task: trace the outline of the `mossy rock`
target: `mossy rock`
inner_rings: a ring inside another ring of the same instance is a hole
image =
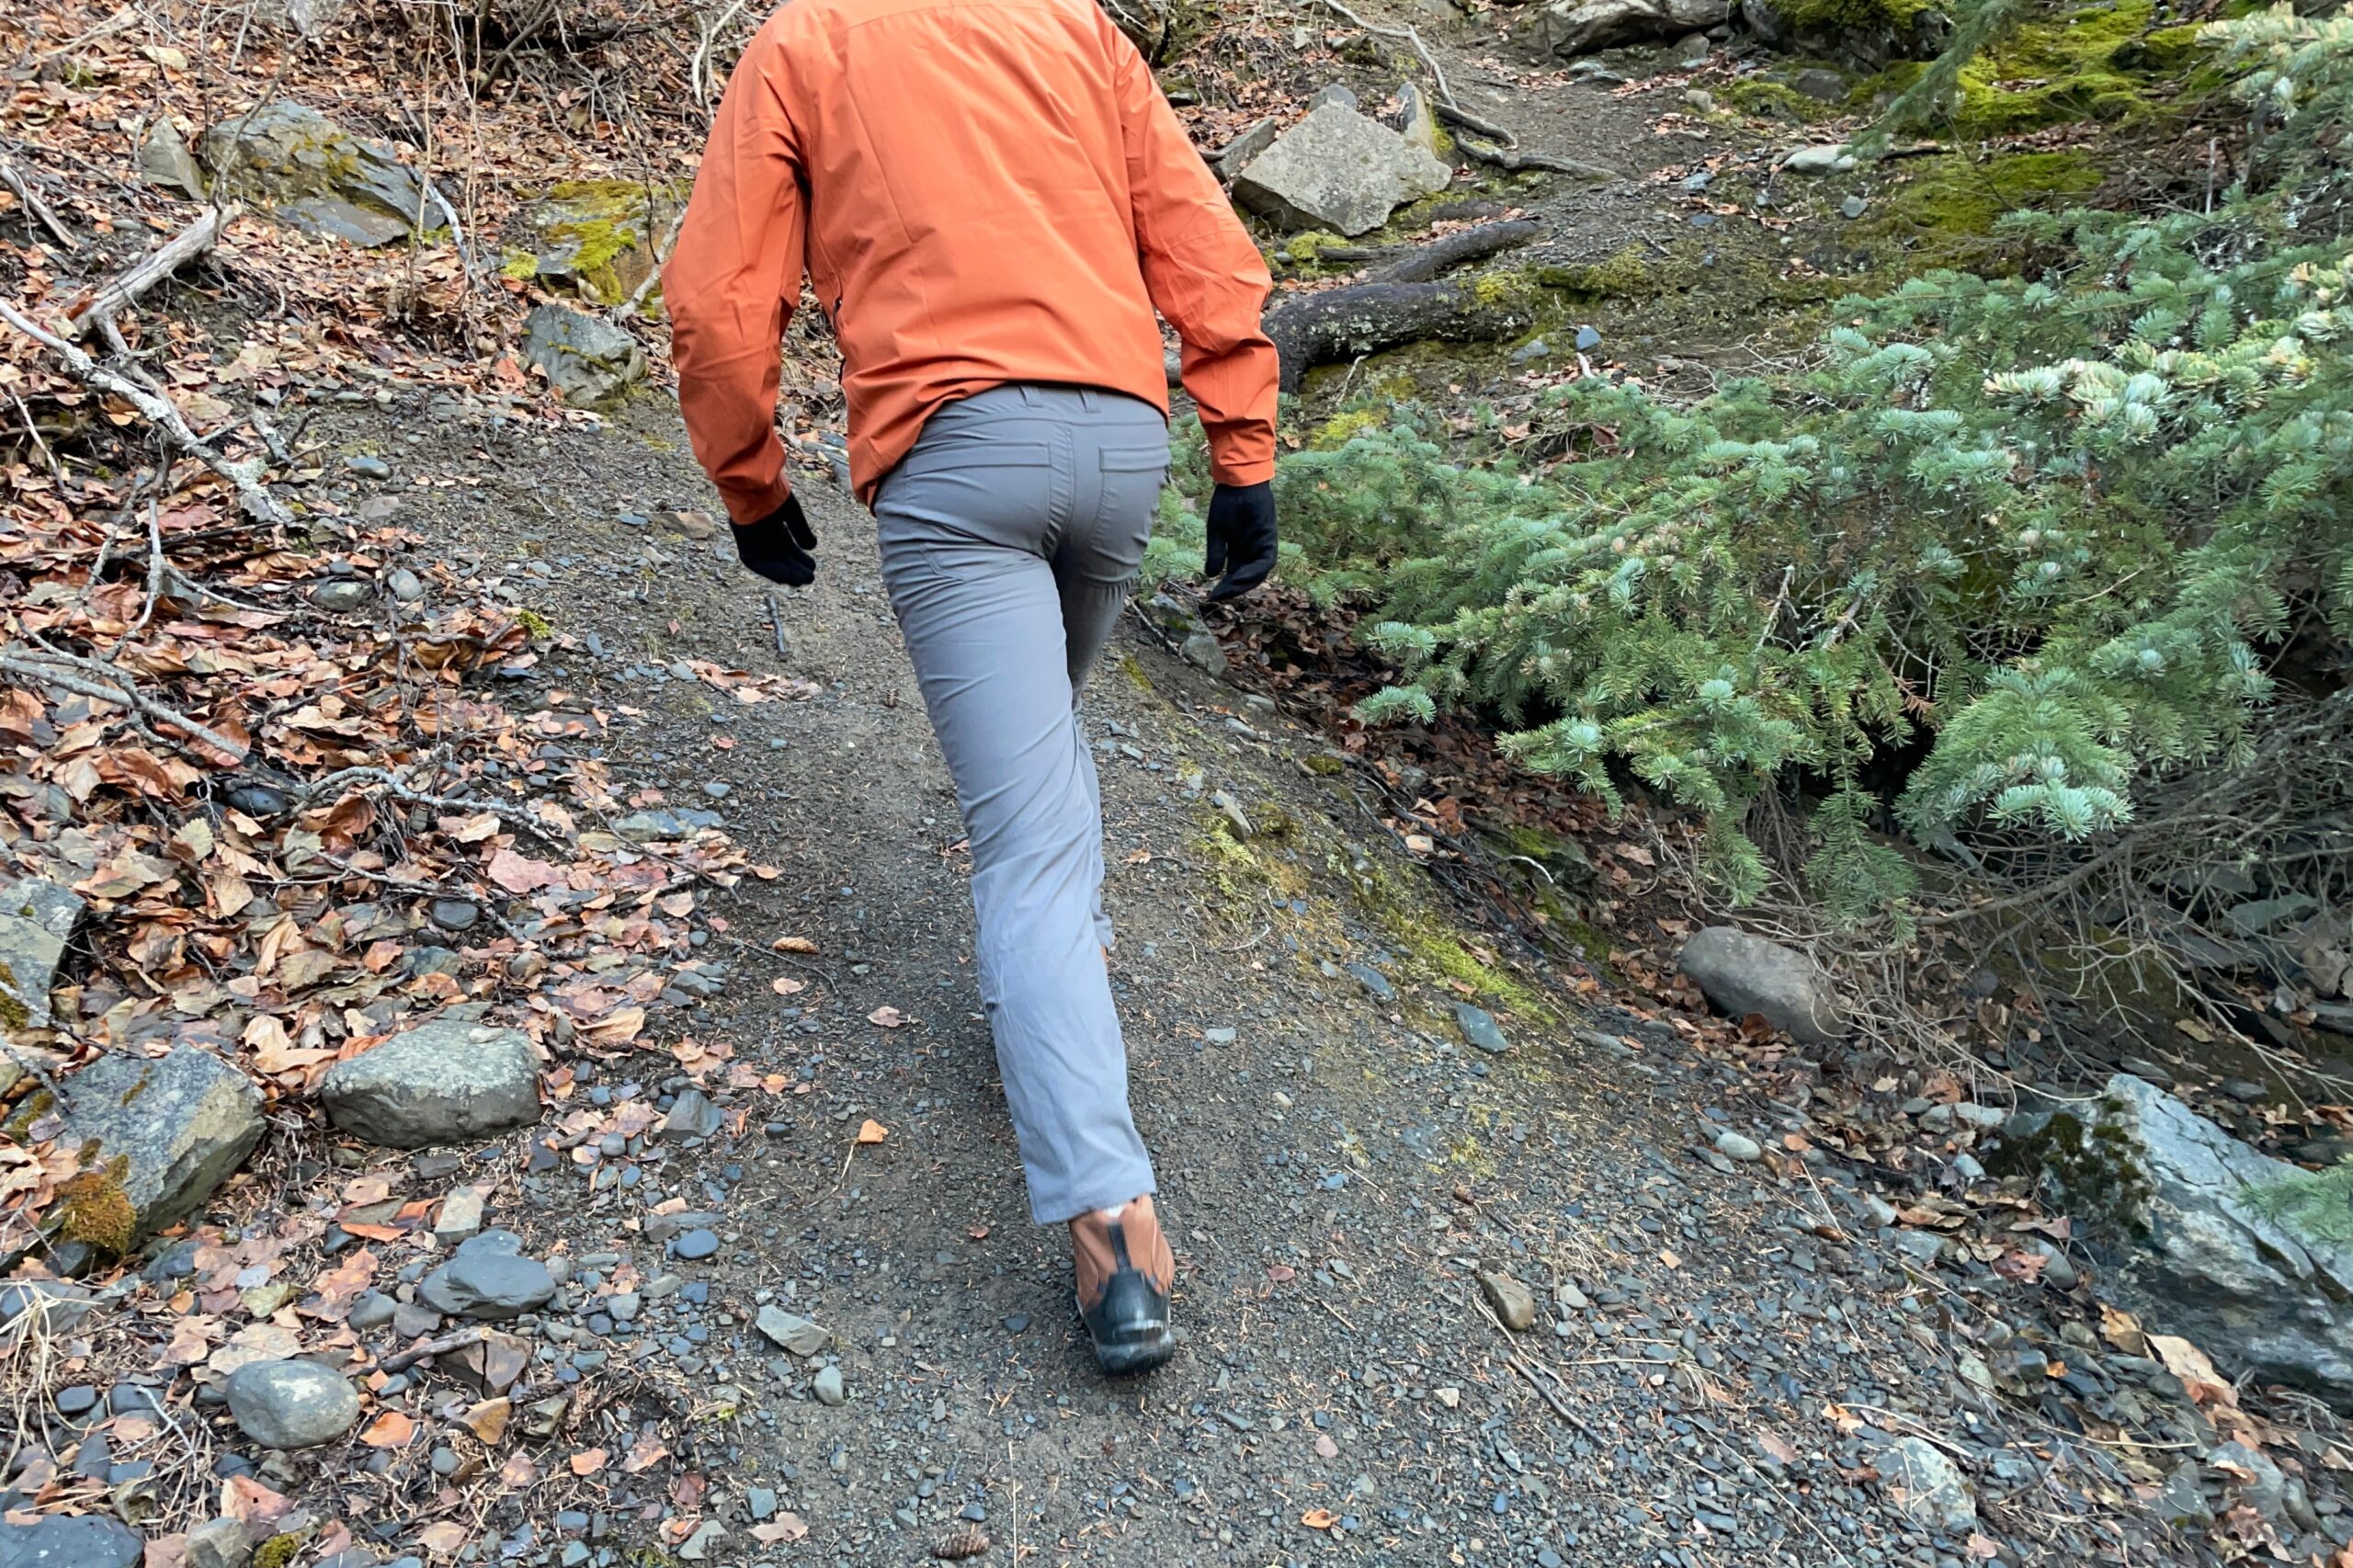
[[[1962,156],[1944,157],[1915,166],[1913,176],[1881,202],[1873,213],[1856,226],[1864,234],[1891,240],[1904,247],[1906,269],[1939,267],[1999,271],[2004,249],[1995,232],[1998,221],[2008,211],[2064,206],[2090,195],[2103,181],[2101,171],[2087,154],[2075,151],[2004,154],[1979,163]]]
[[[1843,114],[1842,108],[1802,93],[1785,83],[1754,76],[1726,84],[1716,92],[1720,99],[1743,115],[1790,124],[1813,124]]]
[[[1534,270],[1535,281],[1547,288],[1587,298],[1642,298],[1659,292],[1662,279],[1640,246],[1630,244],[1599,262],[1541,266]]]
[[[1954,97],[1941,108],[1952,130],[1969,138],[2004,137],[2088,119],[2110,125],[2147,118],[2163,111],[2183,74],[2194,68],[2200,49],[2194,26],[2151,29],[2152,0],[2124,0],[2123,4],[2084,6],[2042,19],[2024,21],[1991,44],[1961,69]],[[1916,79],[1922,66],[1907,62],[1894,64],[1858,90],[1854,101],[1859,108],[1886,101]]]
[[[597,179],[558,183],[517,215],[516,237],[528,248],[509,250],[504,269],[508,277],[527,277],[557,288],[569,288],[591,302],[618,303],[629,298],[658,265],[655,248],[687,195],[678,186],[648,187],[637,181]]]
[[[1745,0],[1741,12],[1766,41],[1862,70],[1877,70],[1896,60],[1925,61],[1936,57],[1950,37],[1951,24],[1946,11],[1927,0]]]

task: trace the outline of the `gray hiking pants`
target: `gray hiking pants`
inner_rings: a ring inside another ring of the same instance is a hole
[[[1120,394],[1075,388],[1009,384],[934,413],[914,449],[881,487],[875,505],[883,578],[958,793],[972,855],[978,977],[1038,1224],[1052,1224],[1154,1191],[1153,1169],[1129,1109],[1125,1052],[1102,950],[1112,938],[1102,907],[1103,843],[1098,781],[1075,703],[1127,598],[1142,559],[1169,458],[1165,419],[1153,406]]]

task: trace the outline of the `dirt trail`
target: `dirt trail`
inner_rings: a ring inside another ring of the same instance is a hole
[[[490,1216],[572,1257],[585,1299],[541,1355],[592,1394],[578,1439],[624,1450],[649,1427],[710,1489],[686,1506],[647,1478],[613,1477],[589,1545],[678,1551],[663,1521],[697,1513],[726,1531],[690,1545],[710,1561],[911,1562],[974,1521],[1007,1552],[1093,1562],[1948,1563],[1972,1535],[1958,1497],[1932,1530],[1867,1457],[1890,1440],[1917,1437],[1932,1489],[1939,1450],[1965,1459],[1990,1546],[2053,1536],[2105,1560],[2171,1561],[2143,1524],[2092,1511],[2076,1489],[2124,1492],[2104,1456],[1978,1392],[1952,1371],[1953,1321],[1982,1333],[1990,1304],[1910,1273],[1836,1165],[1732,1162],[1712,1148],[1726,1128],[1770,1149],[1802,1122],[1806,1066],[1763,1084],[1693,1051],[1684,1030],[1489,966],[1326,761],[1323,740],[1131,634],[1117,642],[1086,709],[1103,767],[1118,984],[1139,1108],[1179,1246],[1180,1356],[1149,1381],[1108,1385],[1093,1373],[1068,1296],[1063,1237],[1028,1226],[1013,1144],[969,970],[971,919],[955,807],[878,585],[870,520],[841,494],[805,487],[824,544],[819,585],[781,597],[790,654],[777,654],[766,603],[722,539],[690,540],[643,521],[703,494],[673,411],[649,398],[605,429],[537,434],[423,400],[321,419],[329,445],[390,456],[397,477],[469,482],[405,491],[397,519],[482,565],[574,644],[540,677],[613,718],[609,756],[643,806],[712,809],[775,878],[721,895],[728,980],[683,1026],[776,1081],[782,1093],[717,1094],[722,1129],[621,1162],[522,1175]],[[667,667],[689,657],[817,679],[818,699],[717,712]],[[578,1063],[577,1097],[670,1094],[665,1057]],[[817,1320],[835,1339],[814,1360],[786,1356],[750,1325],[765,1304]],[[1508,1054],[1471,1050],[1453,1028],[1450,972],[1503,1021]],[[1534,1326],[1507,1335],[1483,1306],[1483,1269],[1527,1288]],[[679,1256],[683,1225],[717,1233],[713,1256]],[[847,1403],[822,1403],[813,1375],[836,1365]],[[1240,839],[1211,796],[1223,790],[1253,823]],[[772,955],[776,936],[808,937],[816,956]]]

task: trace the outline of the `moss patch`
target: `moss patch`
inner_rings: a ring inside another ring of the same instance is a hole
[[[602,179],[564,182],[552,187],[527,216],[541,249],[531,258],[532,275],[576,277],[584,296],[603,302],[620,302],[654,271],[655,235],[667,222],[681,192],[662,187],[651,192],[635,181]]]
[[[60,1239],[85,1243],[114,1256],[125,1256],[137,1237],[136,1210],[122,1183],[128,1162],[119,1160],[107,1169],[85,1171],[59,1185],[52,1208]]]
[[[1717,91],[1721,99],[1742,115],[1792,124],[1810,124],[1834,118],[1844,112],[1841,108],[1802,94],[1785,83],[1761,78],[1747,78],[1728,83]]]
[[[1545,266],[1536,269],[1535,279],[1545,287],[1589,298],[1640,298],[1658,292],[1662,280],[1640,246],[1629,244],[1603,260],[1595,263]]]
[[[1980,163],[1960,156],[1941,158],[1918,167],[1913,177],[1883,201],[1859,227],[1867,234],[1897,242],[1905,249],[1907,269],[1945,267],[1984,270],[1998,260],[2002,246],[1992,237],[1995,223],[2006,212],[2058,206],[2088,195],[2103,181],[2099,169],[2086,154],[2071,151],[2006,154]]]
[[[2154,10],[2151,0],[2124,0],[2120,4],[2078,7],[2051,19],[2023,22],[1969,62],[1959,74],[1957,101],[1948,106],[1952,128],[1967,137],[1999,137],[2085,119],[2118,123],[2157,113],[2165,101],[2155,91],[2193,62],[2198,50],[2192,27],[2149,30]],[[1852,102],[1859,108],[1883,101],[1914,82],[1925,66],[1908,61],[1893,66],[1859,88]]]

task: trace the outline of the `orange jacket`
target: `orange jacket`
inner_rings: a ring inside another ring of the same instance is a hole
[[[697,455],[740,523],[770,514],[789,494],[774,419],[782,332],[806,267],[843,349],[853,482],[867,503],[939,405],[1007,381],[1063,382],[1112,389],[1167,408],[1166,374],[1154,307],[1181,336],[1183,381],[1202,415],[1218,483],[1247,485],[1272,476],[1278,358],[1259,322],[1271,280],[1263,262],[1135,49],[1091,0],[792,0],[762,27],[729,80],[664,283],[684,413]]]

